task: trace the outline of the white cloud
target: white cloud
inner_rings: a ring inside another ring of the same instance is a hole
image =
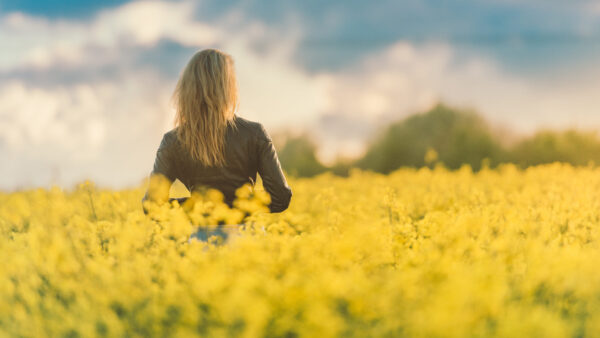
[[[18,12],[5,14],[0,20],[0,39],[3,43],[3,48],[11,51],[0,56],[0,70],[37,68],[46,70],[56,64],[64,64],[72,66],[80,66],[94,58],[99,48],[108,52],[117,50],[123,44],[131,46],[152,46],[162,39],[168,39],[186,46],[197,46],[213,44],[220,40],[221,31],[211,26],[193,19],[194,2],[190,1],[175,2],[159,1],[135,1],[113,9],[102,11],[90,23],[60,20],[52,21],[42,18],[28,16]],[[106,55],[119,56],[112,53]]]
[[[46,184],[50,182],[49,171],[53,171],[60,176],[58,183],[69,185],[87,178],[93,178],[100,183],[115,186],[138,183],[149,171],[155,148],[159,141],[155,137],[161,134],[172,115],[168,105],[168,86],[145,86],[139,84],[159,82],[156,74],[140,72],[113,82],[103,82],[50,89],[36,88],[19,81],[12,81],[0,86],[0,146],[0,152],[3,158],[11,158],[11,165],[0,167],[0,187],[7,188],[19,186]]]
[[[386,115],[393,113],[401,115],[428,107],[435,102],[437,98],[431,84],[438,81],[440,76],[446,71],[452,59],[449,47],[435,45],[418,48],[409,43],[400,42],[381,52],[375,53],[366,59],[354,69],[346,70],[339,73],[333,73],[324,78],[328,88],[329,98],[327,110],[334,112],[341,111],[348,115],[359,116],[370,121],[375,121]]]
[[[152,46],[161,39],[166,38],[186,46],[195,46],[215,43],[220,37],[220,31],[208,25],[194,20],[193,15],[195,6],[193,1],[174,2],[156,1],[136,1],[124,5],[114,10],[108,10],[99,14],[91,27],[91,41],[99,41],[105,44],[114,45],[119,44],[119,39],[130,38],[137,44],[148,46]]]
[[[288,126],[304,127],[324,110],[326,95],[323,86],[314,75],[309,74],[293,64],[291,60],[295,45],[293,40],[289,40],[274,48],[267,55],[260,55],[250,50],[246,43],[248,42],[246,37],[229,40],[223,46],[235,59],[240,95],[240,113],[251,119],[260,120],[268,127],[273,128]]]

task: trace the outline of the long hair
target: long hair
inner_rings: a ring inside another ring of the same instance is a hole
[[[228,125],[234,126],[235,112],[238,106],[238,98],[237,85],[232,56],[215,49],[206,49],[196,53],[190,60],[181,74],[173,94],[173,99],[176,109],[175,123],[178,140],[189,153],[193,159],[200,161],[204,166],[223,166],[225,162],[224,150],[225,140],[225,133]]]

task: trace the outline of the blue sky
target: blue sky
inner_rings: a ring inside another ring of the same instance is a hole
[[[16,11],[52,18],[66,18],[83,19],[91,17],[96,12],[101,9],[108,8],[127,2],[128,1],[116,0],[88,1],[70,0],[53,1],[46,0],[11,0],[0,3],[0,10],[7,12]]]
[[[453,1],[412,0],[400,1],[387,0],[379,1],[275,1],[253,0],[245,1],[224,0],[220,1],[198,1],[195,16],[201,20],[213,23],[233,8],[242,12],[246,20],[257,19],[272,27],[285,27],[291,17],[300,21],[305,29],[301,45],[309,51],[299,54],[296,61],[309,69],[328,69],[342,66],[363,56],[365,49],[384,47],[401,39],[417,42],[444,41],[468,51],[474,51],[488,54],[510,69],[543,71],[575,61],[584,62],[597,57],[600,47],[600,16],[593,1],[510,1],[506,0],[490,1],[471,0]],[[89,20],[99,11],[117,7],[128,1],[122,0],[82,1],[11,0],[0,4],[0,11],[5,12],[17,11],[50,19]]]
[[[319,156],[327,161],[339,155],[358,156],[384,124],[427,109],[439,101],[480,111],[493,124],[525,135],[541,128],[600,128],[600,102],[595,98],[600,89],[600,3],[592,1],[525,1],[507,0],[485,1],[436,1],[418,0],[396,1],[270,1],[256,0],[234,1],[34,1],[3,1],[0,5],[0,40],[4,45],[0,54],[0,157],[15,159],[0,169],[0,190],[57,183],[67,186],[87,178],[114,187],[137,184],[148,172],[161,135],[172,126],[173,111],[168,101],[180,71],[195,51],[212,46],[230,53],[236,62],[241,99],[240,115],[263,122],[272,134],[296,133],[309,128],[320,145]]]

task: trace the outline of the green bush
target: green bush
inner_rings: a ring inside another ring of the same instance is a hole
[[[316,147],[309,137],[305,135],[289,138],[278,152],[278,154],[282,167],[288,174],[299,177],[311,177],[317,175],[326,171],[328,169],[316,158]]]
[[[505,156],[503,149],[495,139],[485,121],[474,112],[463,112],[452,109],[444,105],[439,105],[427,112],[415,115],[391,125],[383,132],[382,136],[373,143],[364,157],[357,162],[357,167],[387,173],[404,166],[419,167],[433,164],[435,157],[431,158],[430,154],[437,154],[437,160],[453,170],[464,164],[469,164],[474,170],[478,170],[485,159],[493,165],[502,161]]]
[[[515,145],[510,151],[512,163],[513,162],[523,167],[559,161],[581,166],[589,164],[590,161],[600,164],[600,140],[597,133],[572,130],[562,131],[541,131],[537,133],[532,137],[524,140]]]
[[[433,166],[439,162],[452,170],[467,164],[477,171],[484,165],[496,166],[500,163],[512,162],[523,167],[554,162],[563,162],[580,166],[587,165],[592,162],[600,165],[600,139],[597,133],[573,130],[561,131],[541,131],[530,137],[524,139],[509,147],[502,147],[499,136],[494,133],[485,120],[474,112],[459,110],[440,104],[429,111],[411,116],[388,126],[370,146],[364,156],[358,160],[340,159],[330,167],[324,166],[316,157],[316,146],[307,134],[289,138],[278,152],[282,167],[291,175],[299,177],[311,177],[327,171],[340,176],[347,176],[350,169],[354,167],[384,173],[388,173],[401,167],[414,167]]]

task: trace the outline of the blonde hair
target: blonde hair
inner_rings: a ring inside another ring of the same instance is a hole
[[[225,162],[224,150],[225,138],[225,132],[228,125],[234,126],[235,112],[238,106],[238,98],[237,85],[232,56],[215,49],[206,49],[196,53],[190,60],[181,74],[173,94],[173,99],[176,109],[175,123],[178,140],[189,153],[193,159],[200,161],[204,166],[223,166]]]

